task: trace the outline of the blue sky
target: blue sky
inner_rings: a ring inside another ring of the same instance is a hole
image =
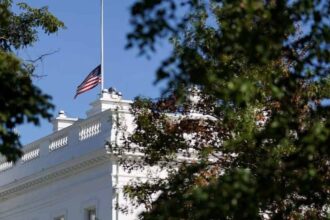
[[[56,116],[59,110],[64,110],[68,116],[73,117],[85,118],[85,113],[89,108],[89,103],[97,99],[97,95],[100,91],[100,86],[73,99],[75,93],[76,87],[92,69],[100,63],[100,0],[29,0],[28,2],[31,6],[38,7],[48,5],[51,12],[64,22],[67,28],[52,36],[41,34],[38,42],[32,47],[19,52],[19,56],[29,59],[34,59],[43,54],[55,51],[59,51],[54,54],[46,57],[43,62],[38,64],[36,74],[43,75],[47,75],[39,79],[34,79],[35,84],[45,92],[53,97],[53,103],[56,107],[53,114]],[[131,29],[129,22],[130,17],[129,8],[134,0],[124,0],[120,1],[108,0],[104,0],[104,34],[105,48],[105,87],[114,87],[122,93],[125,99],[132,99],[139,95],[153,97],[159,96],[161,89],[161,85],[154,86],[155,72],[161,60],[169,54],[170,47],[165,41],[163,45],[159,45],[157,53],[149,60],[144,57],[139,57],[137,49],[129,50],[125,50],[126,39],[126,35]],[[52,125],[47,121],[42,121],[41,126],[37,127],[30,125],[25,125],[18,128],[23,144],[29,143],[52,132]]]

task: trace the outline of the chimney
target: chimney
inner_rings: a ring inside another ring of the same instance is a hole
[[[122,98],[122,94],[115,89],[114,88],[110,88],[107,90],[103,90],[101,94],[99,99],[95,101],[90,104],[92,108],[86,112],[88,118],[89,117],[90,117],[97,114],[109,109],[114,110],[118,109],[123,110],[128,110],[130,107],[131,101],[123,100]]]
[[[77,122],[78,118],[68,118],[63,110],[59,111],[58,117],[52,120],[53,128],[53,132],[58,131],[62,129],[72,125],[76,120]]]

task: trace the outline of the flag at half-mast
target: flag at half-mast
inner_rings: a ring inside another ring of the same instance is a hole
[[[101,83],[101,65],[98,65],[95,69],[91,71],[81,84],[77,87],[76,93],[74,98],[75,98],[82,93],[83,93],[94,88],[95,87],[99,84]]]

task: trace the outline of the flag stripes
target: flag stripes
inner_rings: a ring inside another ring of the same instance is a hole
[[[99,65],[93,70],[88,75],[84,80],[77,88],[76,93],[74,98],[75,98],[80,94],[92,89],[97,86],[97,85],[101,83],[101,65]]]

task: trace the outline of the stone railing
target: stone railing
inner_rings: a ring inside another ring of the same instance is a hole
[[[49,146],[49,150],[52,151],[56,150],[67,145],[68,143],[68,136],[66,135],[60,135],[62,136],[56,137],[50,142]]]
[[[79,133],[79,140],[81,140],[81,141],[92,137],[100,133],[101,131],[101,125],[100,121],[92,121],[94,122],[86,123],[86,124],[81,126]]]
[[[10,169],[12,166],[13,168],[13,162],[9,162],[3,161],[0,165],[0,172]]]
[[[111,126],[108,120],[109,116],[109,112],[108,114],[104,114],[105,118],[96,117],[92,117],[85,120],[81,120],[76,122],[72,125],[43,138],[36,141],[31,144],[24,146],[23,151],[23,156],[15,164],[12,162],[7,162],[5,158],[3,157],[0,158],[0,174],[2,174],[6,171],[14,167],[19,166],[25,165],[33,161],[37,161],[43,157],[47,156],[49,157],[53,152],[57,152],[65,148],[69,148],[75,146],[83,145],[86,140],[91,138],[96,137],[100,134],[104,126]],[[103,139],[95,142],[105,143],[105,140]]]
[[[27,162],[32,160],[38,157],[39,157],[40,153],[40,149],[39,147],[37,148],[29,151],[24,154],[21,159],[22,162]]]

